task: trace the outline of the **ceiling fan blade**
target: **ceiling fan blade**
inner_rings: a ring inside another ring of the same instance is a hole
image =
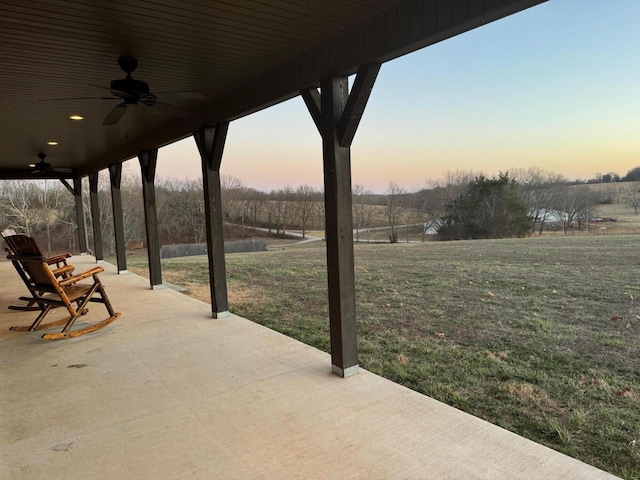
[[[59,167],[55,167],[50,170],[52,171],[62,173],[73,173],[73,169],[71,168]]]
[[[161,101],[157,101],[150,106],[155,107],[165,112],[170,114],[179,116],[183,118],[189,116],[189,111]]]
[[[96,85],[89,85],[90,87],[105,91],[111,91],[112,89],[108,87]]]
[[[126,112],[127,106],[124,102],[115,106],[109,113],[103,121],[103,125],[113,125],[117,123],[122,117]]]
[[[61,98],[43,99],[38,101],[41,102],[48,102],[59,101],[80,100],[108,100],[119,99],[116,97],[68,97],[66,98]]]
[[[112,97],[101,97],[104,99],[110,99],[121,100],[132,97],[132,93],[127,91],[106,87],[91,85],[93,87],[102,90],[111,92]]]
[[[161,95],[170,97],[178,99],[191,100],[206,100],[207,96],[199,92],[185,91],[162,91],[160,92],[154,92],[155,95]]]

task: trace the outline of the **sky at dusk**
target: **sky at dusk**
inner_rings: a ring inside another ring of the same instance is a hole
[[[382,193],[391,180],[412,191],[449,171],[470,169],[491,175],[507,170],[534,166],[572,178],[592,178],[597,173],[615,172],[622,175],[640,163],[640,0],[553,0],[382,65],[352,147],[352,182]],[[322,141],[301,97],[231,122],[220,173],[239,178],[244,185],[266,191],[305,184],[322,187]],[[159,150],[158,177],[200,178],[199,157],[193,140],[189,138]]]

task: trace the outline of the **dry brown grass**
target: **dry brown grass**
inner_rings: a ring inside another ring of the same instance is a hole
[[[498,362],[505,361],[508,357],[511,351],[500,351],[496,353],[492,352],[493,351],[485,350],[484,355],[489,359],[495,361],[500,361]]]

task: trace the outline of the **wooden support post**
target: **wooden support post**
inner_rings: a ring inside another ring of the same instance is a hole
[[[126,249],[124,231],[121,191],[121,185],[122,163],[109,166],[111,193],[112,208],[117,265],[119,275],[127,272]]]
[[[82,178],[73,178],[73,190],[75,205],[79,246],[79,250],[80,254],[86,254],[88,251],[88,246],[86,222],[82,192]]]
[[[330,332],[332,372],[345,378],[359,372],[357,344],[352,211],[352,196],[350,154],[350,147],[379,69],[379,64],[368,64],[359,69],[351,96],[348,92],[348,77],[329,77],[322,80],[320,93],[316,90],[310,89],[300,92],[322,137],[325,201]]]
[[[350,147],[343,147],[339,145],[338,125],[348,97],[348,77],[332,77],[324,79],[321,85],[322,99],[321,103],[323,147],[323,157],[328,277],[328,284],[332,370],[337,374],[344,377],[358,372],[354,265],[351,184]]]
[[[100,209],[98,191],[98,184],[99,176],[98,172],[93,172],[89,174],[90,196],[92,223],[94,246],[94,254],[97,263],[101,263],[104,259],[102,239],[101,221],[100,214]]]
[[[211,301],[213,318],[221,318],[229,315],[224,248],[223,227],[223,217],[221,197],[220,168],[224,146],[228,129],[228,122],[222,122],[213,127],[203,127],[193,134],[201,157],[203,177],[204,200],[209,268]]]
[[[155,192],[155,173],[156,171],[158,148],[142,152],[137,156],[140,162],[142,175],[143,197],[145,218],[146,234],[146,245],[148,257],[150,284],[152,289],[158,288],[162,288],[162,277],[160,257],[160,246],[158,232],[157,210]]]

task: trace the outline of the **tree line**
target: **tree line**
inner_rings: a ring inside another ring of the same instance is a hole
[[[425,228],[430,230],[442,240],[455,239],[492,238],[541,234],[548,229],[559,229],[565,234],[575,228],[579,230],[584,228],[598,205],[617,203],[632,207],[637,216],[640,205],[640,179],[619,185],[615,181],[598,185],[575,184],[561,175],[535,167],[525,169],[515,169],[490,178],[480,172],[466,171],[449,172],[440,179],[413,195],[412,206],[422,211],[425,218]]]
[[[244,186],[238,178],[222,176],[222,197],[225,225],[225,240],[243,239],[260,229],[282,236],[286,230],[301,230],[305,237],[309,229],[323,230],[324,226],[324,212],[323,193],[307,185],[264,192]],[[47,252],[62,249],[78,252],[74,198],[64,185],[56,180],[21,181],[0,181],[0,229],[9,228],[38,238]],[[156,180],[156,202],[160,242],[164,244],[187,243],[205,242],[204,201],[201,182],[196,180],[161,179]],[[137,176],[124,174],[121,184],[125,241],[129,247],[141,245],[145,238],[144,212],[141,182]],[[100,207],[100,222],[105,250],[109,256],[114,254],[113,216],[108,175],[101,174],[97,193]],[[87,219],[91,215],[88,193],[83,198]],[[92,244],[92,221],[87,221],[89,244]],[[85,178],[84,192],[88,192],[88,182]]]
[[[615,172],[601,173],[596,173],[593,178],[589,179],[585,182],[577,181],[574,183],[584,183],[591,184],[598,183],[621,182],[633,182],[640,181],[640,166],[636,166],[628,171],[624,176],[621,176]]]
[[[552,225],[566,233],[572,228],[583,228],[595,206],[608,203],[626,203],[638,213],[640,206],[640,178],[621,187],[615,181],[602,185],[574,185],[562,176],[533,167],[528,169],[515,170],[493,177],[471,171],[453,171],[417,190],[409,191],[391,181],[383,194],[377,194],[359,185],[353,185],[353,223],[356,241],[368,239],[373,228],[387,228],[389,242],[398,242],[400,225],[416,225],[424,236],[431,233],[442,239],[501,237],[543,232]],[[241,239],[255,234],[260,229],[280,236],[289,230],[298,230],[305,236],[311,231],[324,231],[324,192],[308,185],[284,188],[265,192],[243,185],[239,178],[222,176],[222,196],[226,240]],[[0,181],[0,226],[38,237],[49,252],[58,249],[77,251],[74,198],[58,180]],[[205,240],[204,205],[201,181],[196,180],[157,179],[156,197],[161,244],[200,243]],[[123,214],[126,242],[130,245],[141,244],[145,238],[144,215],[141,184],[137,176],[129,174],[122,177]],[[99,184],[100,221],[106,253],[113,254],[115,247],[108,175],[101,173]],[[89,199],[85,193],[85,209],[90,219]],[[87,229],[91,237],[91,221]]]

